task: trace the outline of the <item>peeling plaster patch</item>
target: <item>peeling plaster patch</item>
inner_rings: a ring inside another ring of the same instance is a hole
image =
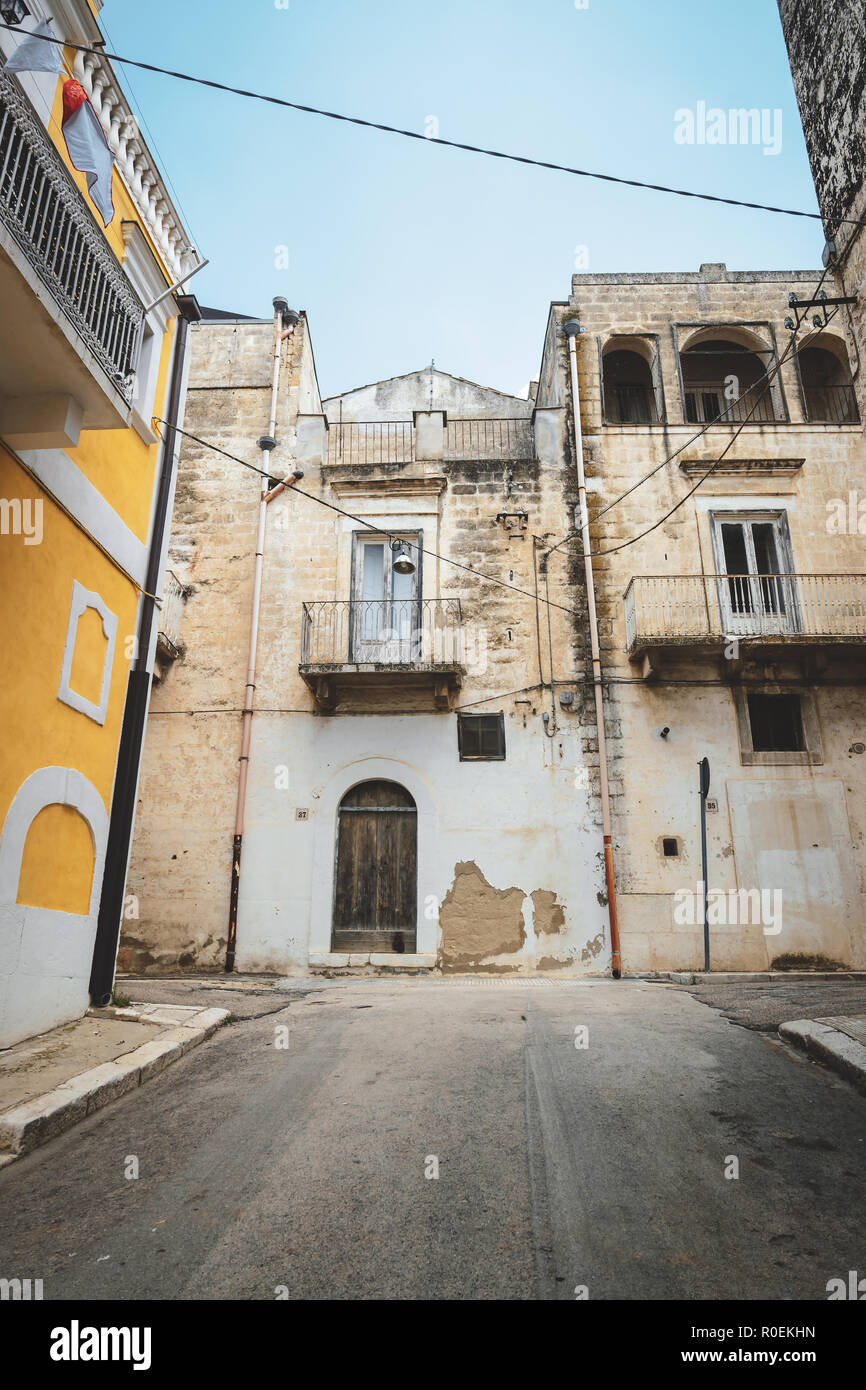
[[[587,963],[594,959],[602,952],[604,945],[604,933],[602,932],[592,939],[588,941],[581,953],[581,958],[582,962]]]
[[[573,963],[571,959],[561,959],[554,957],[543,957],[537,961],[536,970],[543,971],[561,969],[567,969],[571,967]]]
[[[460,970],[479,967],[480,962],[491,957],[520,952],[526,939],[523,915],[524,891],[515,887],[500,891],[490,885],[476,864],[472,861],[457,863],[454,881],[440,909],[440,923],[442,931],[442,963],[445,970]],[[510,967],[491,967],[486,970],[497,972]]]
[[[533,915],[534,929],[537,935],[549,935],[561,933],[565,925],[565,916],[563,907],[557,902],[555,892],[548,890],[537,890],[530,895],[533,905]]]

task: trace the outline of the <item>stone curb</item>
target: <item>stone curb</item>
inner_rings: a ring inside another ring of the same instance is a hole
[[[681,984],[698,984],[703,982],[718,983],[736,983],[743,984],[754,983],[795,981],[795,982],[832,980],[837,983],[866,981],[866,971],[786,971],[764,972],[738,972],[668,971],[650,975],[635,976],[631,978],[661,979]]]
[[[826,1024],[811,1020],[799,1020],[781,1024],[778,1030],[780,1037],[828,1066],[851,1082],[861,1093],[866,1094],[866,1048],[860,1043]]]
[[[208,1038],[230,1018],[229,1011],[217,1008],[203,1009],[188,1021],[141,1045],[137,1049],[70,1079],[51,1091],[0,1114],[0,1168],[14,1158],[32,1151],[112,1101],[157,1075],[191,1049]]]

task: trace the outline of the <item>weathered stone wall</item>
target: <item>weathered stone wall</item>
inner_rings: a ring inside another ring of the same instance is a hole
[[[779,0],[779,9],[819,202],[829,237],[836,236],[843,218],[859,215],[866,168],[866,42],[864,38],[864,15],[861,0]]]
[[[804,418],[796,366],[787,360],[780,373],[790,419],[782,424],[746,424],[731,448],[730,459],[761,461],[758,470],[709,477],[673,515],[636,544],[628,543],[677,505],[698,479],[667,458],[682,448],[682,462],[712,464],[735,435],[736,425],[715,425],[695,441],[700,426],[686,424],[675,343],[702,326],[743,324],[783,354],[788,338],[783,326],[789,291],[804,297],[820,273],[729,273],[716,266],[693,275],[575,275],[570,305],[555,310],[558,321],[577,315],[586,331],[578,340],[582,414],[593,537],[608,729],[619,910],[626,970],[694,968],[703,960],[701,925],[675,923],[673,893],[696,886],[701,874],[696,762],[709,756],[719,811],[709,816],[709,886],[724,890],[767,886],[783,886],[789,909],[780,935],[732,925],[714,932],[714,967],[761,970],[778,957],[813,955],[861,967],[866,961],[864,922],[864,759],[856,752],[866,720],[863,658],[833,648],[811,666],[782,646],[771,660],[754,663],[744,642],[740,664],[685,647],[648,681],[627,657],[624,594],[633,577],[714,573],[710,510],[785,510],[797,572],[830,574],[862,572],[862,533],[834,529],[831,519],[864,475],[864,446],[859,426],[810,425]],[[736,690],[745,683],[764,689],[800,690],[814,699],[824,761],[814,766],[742,766],[737,728]],[[667,421],[653,426],[603,423],[600,349],[611,335],[658,333]],[[564,334],[552,342],[563,390],[569,392]],[[655,475],[604,515],[596,515],[658,465]],[[662,837],[679,838],[680,856],[664,858]],[[773,470],[773,461],[801,460],[801,468]]]
[[[355,782],[382,775],[406,785],[419,806],[418,956],[452,970],[599,972],[608,968],[597,793],[584,769],[598,754],[583,703],[584,599],[567,550],[557,552],[545,577],[537,551],[570,531],[576,498],[571,465],[551,452],[562,433],[561,411],[547,410],[535,458],[423,458],[402,465],[328,462],[307,327],[303,318],[285,352],[284,394],[273,472],[283,474],[303,436],[304,481],[269,504],[256,692],[238,922],[238,968],[300,972],[327,960],[339,797]],[[183,450],[171,554],[172,567],[190,590],[181,631],[183,654],[154,695],[131,877],[142,915],[125,939],[122,965],[153,970],[220,965],[225,947],[232,835],[258,504],[258,477],[188,441]],[[434,711],[429,692],[401,680],[342,693],[332,714],[322,713],[300,671],[303,603],[350,598],[352,536],[358,529],[423,532],[423,597],[460,599],[467,671],[449,710]],[[195,335],[188,430],[256,464],[268,413],[272,325],[204,325]],[[345,420],[406,420],[429,407],[430,373],[427,368],[323,403],[333,419],[342,398]],[[533,404],[436,371],[433,406],[454,418],[530,419]],[[503,763],[459,762],[456,714],[460,710],[504,713],[507,755]]]
[[[837,243],[839,258],[824,290],[857,297],[858,303],[842,311],[855,344],[854,377],[862,419],[866,426],[866,379],[862,364],[866,359],[866,235],[860,223],[866,213],[866,28],[862,0],[779,0],[779,9],[816,190],[827,237]]]

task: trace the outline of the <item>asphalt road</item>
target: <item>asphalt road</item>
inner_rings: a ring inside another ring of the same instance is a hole
[[[256,1006],[164,1074],[0,1173],[0,1276],[43,1278],[46,1299],[274,1299],[282,1285],[292,1299],[574,1299],[577,1286],[586,1286],[590,1299],[826,1299],[826,1280],[866,1266],[866,1103],[846,1084],[769,1037],[734,1025],[682,988],[646,982],[491,982],[358,980],[285,994],[246,994]],[[575,1047],[575,1029],[588,1028],[588,1047]],[[124,1177],[131,1155],[138,1159],[139,1178]],[[725,1178],[732,1157],[739,1161],[739,1178]]]

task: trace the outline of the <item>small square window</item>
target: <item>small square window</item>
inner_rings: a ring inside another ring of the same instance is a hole
[[[458,746],[460,760],[505,760],[505,745],[504,714],[490,715],[458,715]]]
[[[673,837],[664,837],[662,841],[663,857],[679,857],[679,842],[677,838]]]
[[[805,752],[806,746],[800,697],[792,694],[777,695],[749,694],[747,700],[753,752]]]

